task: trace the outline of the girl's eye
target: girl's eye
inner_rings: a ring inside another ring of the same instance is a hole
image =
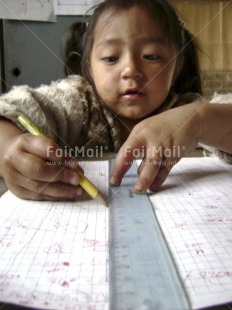
[[[113,56],[110,56],[102,58],[102,60],[108,63],[115,63],[119,58],[120,57]]]
[[[145,59],[150,61],[154,61],[160,59],[160,56],[153,54],[148,54],[143,56],[144,58]]]

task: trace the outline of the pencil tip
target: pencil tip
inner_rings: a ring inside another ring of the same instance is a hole
[[[98,193],[95,198],[98,202],[106,207],[108,207],[106,200],[104,199],[102,195],[98,192]]]

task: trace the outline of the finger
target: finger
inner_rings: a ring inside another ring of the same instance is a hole
[[[165,180],[169,174],[170,173],[170,169],[165,166],[161,166],[159,171],[158,172],[158,173],[155,178],[152,184],[150,185],[149,190],[153,192],[159,190],[162,185]]]
[[[16,176],[16,184],[11,184],[10,188],[12,192],[21,198],[27,199],[40,200],[48,199],[50,196],[49,200],[54,199],[52,200],[63,199],[67,199],[71,200],[81,196],[83,193],[83,189],[79,186],[73,186],[65,184],[60,182],[52,183],[40,182],[31,180],[21,176]]]
[[[79,169],[83,172],[81,167],[79,165],[78,161],[73,157],[71,153],[71,149],[61,149],[54,141],[47,137],[43,136],[33,136],[29,134],[24,134],[23,137],[22,147],[23,151],[34,155],[40,158],[42,158],[52,162],[58,163],[65,166],[69,167],[71,169]]]
[[[72,157],[68,156],[64,156],[62,161],[63,165],[67,167],[68,168],[79,171],[82,173],[84,173],[84,172],[83,168],[79,165],[79,163],[76,158],[71,156]]]
[[[65,166],[71,169],[84,173],[83,169],[80,166],[76,158],[71,155],[71,151],[67,149],[62,149],[54,142],[50,139],[46,137],[42,136],[33,136],[29,134],[25,134],[23,141],[24,153],[25,151],[29,154],[33,154],[38,157],[39,158],[47,159],[48,163],[47,164],[54,168],[53,175],[58,175],[57,167]],[[75,185],[79,184],[79,177],[76,181],[76,173],[71,174],[74,181],[69,181],[70,171],[64,170],[65,175],[63,179],[55,178],[54,181],[63,181]],[[43,171],[48,167],[45,166],[37,167],[38,159],[36,163],[36,158],[35,156],[33,160],[35,165],[35,169],[41,170],[41,174],[44,175]],[[49,181],[43,178],[42,181]],[[52,168],[50,170],[52,174]],[[46,177],[46,172],[45,175]]]
[[[29,179],[46,182],[60,182],[67,183],[73,185],[79,185],[80,177],[77,170],[70,169],[62,165],[62,162],[48,162],[32,154],[26,153],[20,160],[20,164],[15,167],[19,173],[23,175]]]
[[[162,185],[166,179],[170,172],[173,167],[180,159],[174,158],[165,158],[162,162],[161,166],[156,177],[155,178],[153,182],[149,188],[150,191],[156,191],[161,188]]]
[[[30,187],[28,184],[27,188],[37,194],[41,194],[50,196],[55,198],[62,197],[73,199],[78,197],[82,195],[83,193],[83,189],[79,186],[75,186],[66,184],[61,182],[49,183],[44,182],[32,181],[30,179]]]
[[[159,170],[162,162],[161,158],[157,157],[148,157],[144,158],[138,170],[139,170],[140,173],[138,179],[133,188],[134,191],[140,193],[144,193],[150,187],[154,180],[154,179],[158,173]]]
[[[21,199],[31,200],[40,201],[72,201],[78,198],[78,197],[71,198],[69,197],[61,197],[63,196],[58,197],[50,196],[43,193],[34,193],[25,188],[20,188],[20,187],[16,190],[11,190],[11,192]]]
[[[111,175],[110,182],[111,185],[116,186],[120,185],[121,182],[123,177],[125,174],[129,169],[133,163],[134,158],[133,157],[133,148],[129,146],[128,142],[127,144],[124,144],[120,149],[116,157]]]
[[[30,134],[23,134],[21,144],[22,142],[21,149],[26,152],[33,154],[41,158],[42,158],[53,161],[61,161],[63,158],[63,152],[55,142],[49,138],[45,136],[34,136]]]

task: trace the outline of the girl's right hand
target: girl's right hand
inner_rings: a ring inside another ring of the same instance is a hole
[[[81,172],[82,171],[76,159],[67,155],[50,139],[44,136],[33,136],[30,134],[18,134],[11,137],[4,144],[4,149],[1,150],[0,167],[1,174],[5,181],[10,191],[20,198],[36,200],[72,200],[83,194],[82,188],[78,186],[79,182],[78,168]]]

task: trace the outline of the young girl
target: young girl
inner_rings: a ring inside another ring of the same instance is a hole
[[[78,161],[65,152],[67,146],[72,149],[95,149],[101,147],[109,151],[118,152],[113,173],[111,177],[111,184],[119,185],[124,174],[139,151],[143,153],[144,158],[138,170],[139,176],[134,188],[135,191],[157,190],[164,181],[173,165],[185,155],[194,150],[199,143],[209,145],[221,156],[232,159],[232,106],[225,104],[210,104],[201,100],[201,85],[198,64],[197,47],[190,33],[186,30],[169,3],[164,0],[105,0],[96,7],[87,25],[73,25],[67,42],[66,55],[66,72],[71,75],[65,79],[34,89],[24,86],[17,87],[0,97],[0,113],[2,117],[0,123],[0,171],[10,190],[20,197],[30,199],[72,199],[82,195],[77,168]],[[16,118],[23,113],[33,121],[45,135],[39,138],[23,132]],[[61,156],[60,147],[64,150]]]

